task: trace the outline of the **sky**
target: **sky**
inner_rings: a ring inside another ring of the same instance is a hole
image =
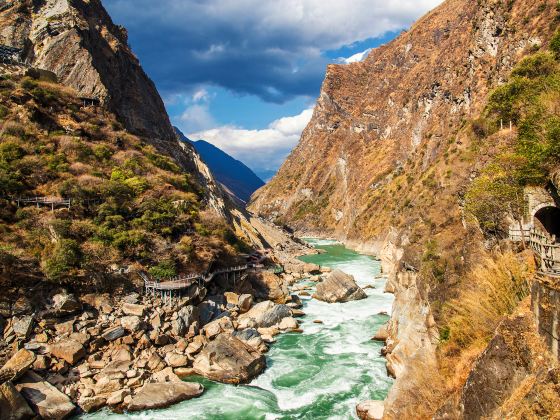
[[[301,133],[311,118],[314,104],[319,94],[327,65],[331,63],[343,64],[363,59],[371,49],[388,42],[428,11],[439,4],[441,0],[119,0],[103,0],[116,25],[121,23],[128,29],[130,45],[147,73],[154,81],[164,101],[173,124],[192,140],[205,139],[246,164],[266,181],[272,176],[298,141]]]

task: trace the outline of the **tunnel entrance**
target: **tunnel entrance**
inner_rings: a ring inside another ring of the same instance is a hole
[[[535,229],[536,228],[547,234],[557,242],[560,242],[560,209],[556,207],[549,206],[541,209],[536,212],[534,218]]]

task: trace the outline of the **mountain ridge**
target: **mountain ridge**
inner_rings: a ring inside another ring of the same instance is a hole
[[[228,154],[216,146],[204,140],[192,140],[186,137],[176,126],[175,129],[182,141],[192,144],[213,173],[217,180],[230,190],[236,196],[244,202],[248,202],[252,194],[259,188],[266,184],[251,169],[242,162]]]

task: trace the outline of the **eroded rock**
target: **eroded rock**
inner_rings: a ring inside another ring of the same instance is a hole
[[[253,348],[233,336],[226,334],[222,334],[213,341],[208,344],[196,358],[194,362],[193,367],[197,373],[210,379],[221,382],[234,384],[245,383],[249,381],[262,372],[266,366],[266,361],[264,356]]]
[[[178,382],[172,383],[151,383],[145,384],[133,398],[128,407],[128,411],[137,411],[164,408],[176,403],[200,396],[204,390],[203,385],[196,383]]]
[[[319,300],[331,303],[340,302],[347,302],[355,300],[365,299],[367,296],[365,292],[357,285],[353,277],[339,270],[335,270],[323,281],[317,284],[316,292],[313,297]]]

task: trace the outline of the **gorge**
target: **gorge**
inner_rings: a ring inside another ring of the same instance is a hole
[[[329,65],[313,115],[298,144],[273,178],[249,197],[260,184],[249,169],[211,147],[214,161],[175,132],[161,97],[131,49],[126,29],[114,24],[100,0],[17,0],[0,3],[0,366],[0,419],[118,418],[291,419],[319,418],[404,419],[555,418],[560,414],[559,297],[560,40],[560,6],[556,0],[446,0],[384,46],[372,49],[363,60]]]

